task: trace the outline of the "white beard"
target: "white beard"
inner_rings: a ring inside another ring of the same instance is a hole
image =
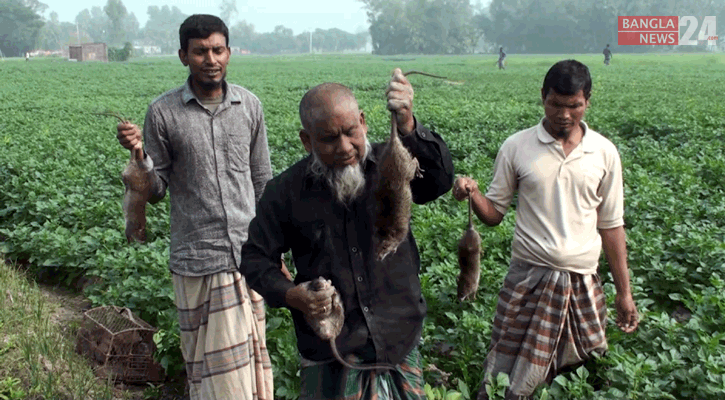
[[[316,151],[312,149],[312,160],[308,168],[308,172],[315,178],[324,179],[328,184],[337,200],[343,204],[348,204],[357,198],[362,192],[365,186],[366,180],[364,173],[363,166],[366,160],[372,156],[372,146],[366,138],[365,149],[365,153],[359,162],[355,164],[342,167],[332,168],[321,161]]]

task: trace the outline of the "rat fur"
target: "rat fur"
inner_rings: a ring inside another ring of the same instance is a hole
[[[472,211],[472,202],[470,194],[468,200],[469,209],[468,214],[469,219],[467,228],[460,240],[458,246],[458,260],[460,269],[460,273],[457,280],[457,293],[459,301],[463,301],[469,299],[474,299],[478,288],[480,276],[480,256],[482,251],[481,246],[481,239],[473,224]]]
[[[388,369],[395,370],[395,366],[387,364],[354,365],[348,362],[340,355],[335,343],[335,340],[340,333],[344,324],[344,311],[339,292],[336,288],[332,298],[332,305],[330,310],[325,313],[313,315],[305,314],[305,319],[318,337],[329,342],[332,351],[335,358],[347,368],[362,370],[367,370]],[[307,290],[316,291],[321,291],[331,286],[331,281],[319,277],[311,281],[303,283],[307,286]]]
[[[376,260],[382,260],[388,255],[395,252],[400,244],[404,241],[409,231],[409,224],[411,216],[412,194],[410,183],[414,178],[422,176],[418,162],[403,145],[398,135],[396,117],[394,110],[391,114],[391,135],[381,155],[374,191],[377,207],[374,225],[374,245]],[[419,74],[436,78],[444,79],[446,78],[418,71],[408,71],[402,75]]]
[[[419,168],[418,162],[403,145],[398,136],[395,115],[391,116],[392,126],[390,138],[380,157],[377,179],[374,193],[377,207],[374,229],[374,245],[376,260],[383,260],[389,253],[394,253],[408,234],[411,215],[412,193],[409,183],[415,178]]]
[[[126,224],[125,229],[125,233],[128,243],[134,242],[144,243],[146,240],[146,205],[150,199],[153,179],[153,162],[151,158],[146,156],[142,148],[135,148],[130,151],[130,160],[121,175],[125,190],[123,201],[123,210]],[[127,123],[129,121],[118,113],[110,111],[92,113],[96,115],[114,117],[121,123]]]
[[[143,150],[137,149],[131,150],[131,157],[129,162],[122,173],[122,178],[125,188],[123,203],[123,209],[126,223],[125,234],[128,242],[137,242],[144,243],[146,239],[146,205],[149,200],[151,193],[153,167],[153,163],[150,157],[144,157]]]

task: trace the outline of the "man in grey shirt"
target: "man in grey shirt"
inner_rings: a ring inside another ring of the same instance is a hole
[[[263,299],[249,288],[237,268],[241,261],[241,246],[247,239],[247,229],[266,183],[272,176],[263,111],[259,99],[245,88],[225,82],[226,69],[230,56],[228,29],[221,19],[210,15],[192,15],[183,22],[179,30],[181,46],[178,54],[183,65],[189,67],[190,75],[185,84],[158,97],[149,106],[143,128],[144,147],[137,125],[122,122],[117,128],[119,143],[131,151],[145,150],[144,158],[152,173],[152,204],[164,198],[167,187],[170,194],[170,263],[180,324],[182,352],[186,362],[191,399],[273,399],[273,377],[265,337],[265,312]]]

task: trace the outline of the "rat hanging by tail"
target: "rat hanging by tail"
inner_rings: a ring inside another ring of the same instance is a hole
[[[475,299],[476,293],[479,285],[480,273],[481,239],[479,234],[476,230],[473,221],[473,216],[471,194],[469,190],[468,197],[468,226],[461,238],[458,245],[458,260],[460,269],[460,273],[457,280],[457,295],[460,302],[469,299]]]
[[[374,191],[377,206],[374,224],[374,245],[376,260],[382,260],[388,255],[395,252],[400,244],[404,241],[409,231],[409,224],[411,216],[412,194],[410,183],[415,177],[422,177],[418,162],[403,145],[398,134],[396,112],[391,110],[391,129],[390,137],[381,153]],[[416,74],[442,79],[447,78],[418,71],[409,71],[402,74],[406,76]]]

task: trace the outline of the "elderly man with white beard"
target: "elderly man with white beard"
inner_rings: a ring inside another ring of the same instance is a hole
[[[399,246],[397,251],[378,262],[373,252],[373,232],[375,208],[374,179],[384,144],[369,144],[365,118],[351,90],[338,83],[324,83],[307,91],[300,103],[301,130],[299,136],[310,155],[269,181],[250,226],[249,239],[243,246],[240,269],[253,289],[262,295],[270,306],[290,308],[294,320],[301,361],[301,399],[425,399],[420,355],[418,349],[426,307],[419,280],[420,258],[412,232]],[[422,175],[411,182],[413,201],[418,204],[431,202],[452,188],[454,171],[450,152],[441,137],[418,123],[412,114],[413,88],[400,70],[396,68],[386,90],[388,109],[396,112],[398,132],[403,144],[419,162]],[[395,370],[361,371],[347,368],[334,360],[329,344],[316,336],[303,316],[329,312],[334,288],[311,292],[302,284],[318,277],[328,279],[339,292],[345,313],[345,323],[335,342],[345,360],[355,364],[385,363],[395,365]],[[293,283],[286,279],[279,267],[280,254],[291,250],[297,273]]]

